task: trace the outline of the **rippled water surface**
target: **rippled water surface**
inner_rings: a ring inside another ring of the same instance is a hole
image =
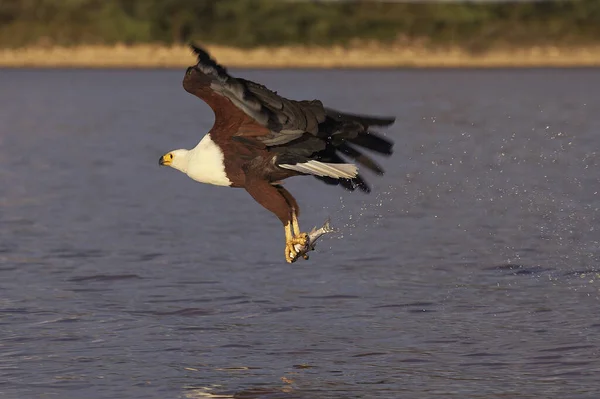
[[[177,171],[157,166],[158,157],[171,149],[192,147],[213,124],[210,108],[181,89],[182,71],[0,70],[0,398],[199,398],[206,397],[271,398],[597,398],[600,392],[599,237],[600,70],[330,71],[234,71],[297,99],[319,98],[331,106],[349,111],[397,116],[397,123],[385,133],[396,141],[395,156],[380,161],[388,173],[382,178],[370,177],[373,194],[348,193],[310,178],[293,178],[286,184],[302,205],[301,225],[309,229],[329,216],[341,232],[320,242],[309,260],[287,266],[283,257],[283,231],[278,221],[241,190],[199,185]]]

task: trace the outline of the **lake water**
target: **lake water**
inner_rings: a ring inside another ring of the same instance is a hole
[[[395,155],[381,161],[388,173],[382,178],[367,175],[374,188],[372,195],[349,193],[308,177],[290,179],[287,186],[302,204],[301,225],[307,230],[330,217],[339,234],[321,239],[310,260],[287,265],[283,256],[283,231],[277,219],[257,205],[245,191],[197,184],[179,172],[157,166],[158,157],[172,149],[193,147],[213,123],[211,109],[181,88],[183,71],[0,70],[0,398],[245,398],[597,398],[600,393],[600,210],[600,70],[548,70],[233,71],[297,99],[319,98],[332,107],[353,112],[397,116],[397,123],[385,132],[396,142]]]

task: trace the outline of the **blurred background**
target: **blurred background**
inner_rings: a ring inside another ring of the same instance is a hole
[[[384,1],[370,0],[354,1],[204,0],[1,0],[0,5],[0,46],[5,47],[99,44],[126,44],[159,43],[171,45],[195,41],[237,47],[297,45],[344,45],[359,41],[374,41],[384,43],[415,43],[433,46],[457,45],[474,52],[496,46],[558,45],[563,46],[596,45],[600,40],[600,2],[596,0],[488,1]]]

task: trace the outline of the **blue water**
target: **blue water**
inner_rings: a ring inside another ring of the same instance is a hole
[[[385,133],[397,142],[394,157],[380,161],[388,173],[382,178],[366,175],[374,187],[373,194],[348,193],[310,178],[293,178],[286,185],[302,206],[301,225],[306,230],[330,217],[340,232],[319,242],[310,260],[287,265],[283,256],[283,231],[277,219],[258,206],[245,191],[197,184],[177,171],[157,166],[159,156],[172,149],[193,147],[212,125],[210,108],[180,88],[183,71],[0,70],[0,398],[200,398],[212,396],[246,398],[596,398],[600,392],[599,240],[600,69],[558,70],[233,71],[294,99],[320,98],[326,104],[346,111],[397,116],[397,123]]]

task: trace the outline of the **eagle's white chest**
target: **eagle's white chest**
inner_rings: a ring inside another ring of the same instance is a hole
[[[224,155],[220,147],[215,144],[208,133],[199,143],[195,148],[190,151],[190,158],[187,170],[187,175],[194,180],[204,183],[222,186],[229,186],[232,184],[225,172]]]

